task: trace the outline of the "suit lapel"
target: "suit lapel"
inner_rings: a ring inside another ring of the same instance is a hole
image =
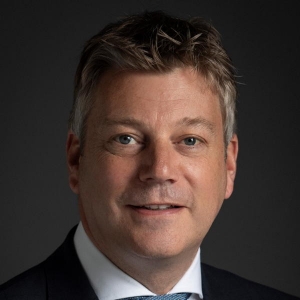
[[[202,280],[202,287],[204,300],[225,300],[229,299],[225,292],[224,294],[218,285],[220,282],[215,278],[214,273],[211,267],[203,263],[201,264]]]
[[[62,245],[45,261],[44,266],[45,272],[47,279],[47,299],[52,300],[64,300],[68,299],[77,300],[81,299],[90,300],[96,300],[98,299],[92,288],[86,275],[77,256],[73,241],[73,238],[76,230],[75,226],[70,232]]]

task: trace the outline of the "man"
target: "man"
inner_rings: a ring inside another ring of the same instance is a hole
[[[67,155],[70,188],[78,195],[81,223],[71,231],[63,245],[44,262],[3,285],[0,291],[0,299],[119,299],[148,296],[165,295],[153,299],[292,299],[296,298],[200,263],[200,246],[223,203],[232,193],[235,179],[238,144],[235,128],[235,103],[236,93],[233,68],[230,59],[222,47],[218,32],[209,24],[199,18],[188,21],[173,18],[161,12],[146,13],[128,17],[116,23],[109,25],[86,43],[78,68],[75,81],[75,99],[70,118],[67,145]]]

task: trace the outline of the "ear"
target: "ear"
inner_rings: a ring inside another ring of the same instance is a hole
[[[238,139],[236,134],[234,134],[227,147],[226,170],[227,168],[227,184],[226,188],[225,199],[229,198],[233,192],[235,176],[236,176],[237,165],[238,147]]]
[[[78,181],[79,183],[79,173],[80,151],[80,145],[79,138],[71,131],[68,132],[66,147],[67,161],[67,162],[69,177],[69,183],[70,187],[74,193],[78,194],[79,192]]]

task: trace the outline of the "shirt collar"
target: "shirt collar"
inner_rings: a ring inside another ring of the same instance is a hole
[[[143,295],[147,296],[151,296],[155,295],[140,283],[123,272],[116,266],[105,256],[99,251],[91,241],[85,232],[81,222],[80,222],[75,233],[74,240],[75,248],[80,261],[99,300],[113,300],[121,298],[131,297]],[[169,293],[189,292],[198,295],[203,299],[202,290],[201,268],[200,257],[200,249],[199,249],[190,267],[180,280]]]

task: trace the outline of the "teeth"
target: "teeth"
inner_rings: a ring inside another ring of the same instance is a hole
[[[162,210],[167,209],[175,207],[171,205],[147,205],[145,206],[141,206],[151,210]]]

